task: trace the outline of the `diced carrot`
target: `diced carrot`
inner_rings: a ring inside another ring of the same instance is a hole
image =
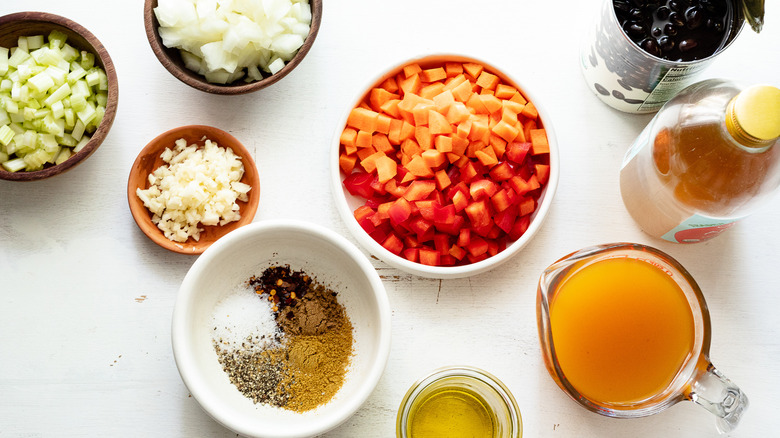
[[[350,174],[354,168],[357,161],[357,156],[353,155],[341,154],[339,159],[339,163],[340,167],[345,174]]]
[[[487,108],[483,102],[479,94],[472,93],[466,102],[465,102],[467,107],[473,109],[475,114],[488,114],[489,112]]]
[[[515,87],[505,84],[497,84],[495,91],[496,98],[505,99],[509,99],[518,91]]]
[[[488,131],[489,128],[487,123],[480,120],[475,119],[472,121],[472,125],[468,139],[474,141],[482,139]]]
[[[364,148],[368,147],[372,145],[372,134],[366,131],[361,130],[357,132],[355,144],[358,148]]]
[[[509,100],[503,100],[502,103],[504,109],[512,111],[515,115],[516,119],[517,118],[517,114],[520,114],[523,110],[525,105]]]
[[[388,138],[385,134],[377,133],[372,136],[372,145],[377,151],[381,151],[388,155],[395,152],[395,148],[390,143]]]
[[[444,115],[434,110],[428,110],[428,123],[430,131],[432,135],[445,134],[451,134],[453,131],[452,127]]]
[[[494,95],[494,90],[483,88],[484,89],[480,89],[479,94],[484,95]]]
[[[369,173],[373,173],[376,169],[376,160],[380,157],[386,157],[386,153],[378,151],[364,158],[360,161],[361,166]]]
[[[511,142],[517,137],[519,130],[515,126],[511,125],[503,120],[501,120],[493,127],[492,132],[500,137],[507,142]]]
[[[452,152],[460,156],[461,156],[465,153],[467,148],[469,144],[469,141],[466,137],[462,137],[458,135],[451,136],[452,142]]]
[[[475,156],[483,165],[487,167],[491,167],[499,163],[494,154],[492,147],[489,146],[481,150],[475,151]]]
[[[354,128],[346,127],[342,132],[340,139],[340,143],[345,146],[354,147],[355,145],[355,141],[357,136],[357,132]]]
[[[427,126],[420,125],[415,127],[414,137],[417,142],[422,150],[425,150],[433,148],[433,137],[430,130]]]
[[[452,162],[453,165],[460,169],[465,167],[470,161],[468,157],[464,155],[461,155],[459,159]]]
[[[401,142],[401,128],[404,122],[402,119],[392,118],[390,124],[388,135],[388,139],[392,145],[399,145]]]
[[[400,114],[407,122],[412,123],[414,122],[414,118],[413,113],[414,109],[418,104],[423,103],[427,103],[433,105],[433,100],[425,99],[414,93],[407,93],[399,103],[398,108]]]
[[[437,168],[442,165],[446,162],[446,156],[442,153],[435,149],[429,149],[424,151],[421,155],[425,162],[429,167],[433,169]]]
[[[366,109],[367,110],[371,110],[370,106],[367,102],[363,101],[357,106],[360,108]]]
[[[380,133],[385,134],[389,133],[390,126],[392,118],[384,114],[378,114],[376,121],[376,132]]]
[[[401,150],[402,154],[406,156],[411,157],[415,155],[419,155],[422,151],[418,143],[413,139],[406,139],[401,145]]]
[[[431,103],[418,103],[413,109],[412,113],[413,115],[414,123],[416,126],[427,125],[429,124],[428,118],[429,114],[429,110],[435,109],[435,106]]]
[[[410,139],[414,137],[415,133],[415,129],[414,125],[405,121],[403,121],[401,129],[400,140],[402,142],[408,139]]]
[[[380,84],[380,88],[382,88],[391,93],[395,93],[400,90],[399,89],[398,85],[394,77],[390,77],[386,79]]]
[[[501,110],[503,106],[500,99],[499,99],[493,95],[487,94],[481,94],[480,99],[487,109],[489,113],[492,113]]]
[[[446,113],[446,117],[448,122],[452,124],[459,124],[464,121],[469,119],[471,114],[465,104],[461,102],[454,102]]]
[[[530,131],[534,129],[537,129],[537,124],[535,120],[533,119],[526,119],[523,123],[523,131],[524,137],[526,140],[524,141],[530,141]]]
[[[535,174],[540,183],[545,183],[549,180],[550,166],[547,164],[536,164],[534,166],[535,170]]]
[[[362,148],[357,150],[356,154],[362,165],[362,160],[363,160],[369,156],[377,152],[373,147],[365,147],[367,148]]]
[[[507,142],[503,139],[495,134],[491,134],[489,143],[492,148],[497,159],[501,160],[506,152]]]
[[[439,190],[443,190],[451,185],[451,180],[447,174],[446,169],[441,169],[436,171],[434,176],[436,181],[437,186]]]
[[[494,90],[500,81],[499,77],[493,74],[484,71],[480,73],[480,74],[476,82],[476,84],[484,89]]]
[[[414,75],[404,78],[398,81],[399,88],[405,93],[413,93],[418,94],[421,87],[421,81],[418,74],[414,74]]]
[[[456,131],[456,134],[461,137],[466,138],[468,137],[472,127],[472,123],[471,119],[467,119],[458,124]]]
[[[434,174],[421,155],[414,155],[411,159],[405,166],[408,171],[412,174],[418,177],[432,177]]]
[[[509,100],[523,105],[527,104],[527,99],[518,92],[516,92]]]
[[[410,172],[407,172],[402,179],[401,184],[404,184],[411,181],[414,181],[417,177]],[[406,166],[411,159],[411,157],[404,157],[407,159],[406,164],[403,164],[403,166]]]
[[[464,62],[463,67],[466,73],[468,73],[471,77],[475,79],[479,77],[484,68],[481,64],[475,63],[465,63]]]
[[[403,67],[403,73],[405,78],[408,78],[421,72],[423,70],[422,69],[418,64],[414,63],[415,64],[410,64]]]
[[[518,124],[518,113],[514,111],[506,105],[504,105],[501,112],[501,120],[505,122],[510,125],[514,126]]]
[[[390,99],[381,106],[380,110],[386,114],[394,118],[401,118],[400,112],[398,108],[398,104],[400,103],[400,99]]]
[[[372,133],[376,130],[376,120],[379,114],[373,110],[358,107],[351,110],[347,120],[348,126],[354,127],[354,128]]]
[[[444,90],[437,95],[432,98],[437,111],[442,114],[446,114],[449,109],[455,101],[454,97],[451,90]]]
[[[384,183],[395,177],[397,173],[397,163],[391,158],[387,156],[379,156],[375,161],[375,165],[379,182]]]
[[[357,151],[358,149],[356,145],[354,144],[350,145],[352,146],[344,145],[343,144],[344,149],[343,149],[345,154],[352,155],[354,155]]]
[[[427,69],[420,71],[420,79],[424,82],[431,82],[443,80],[447,77],[447,75],[444,68],[440,67],[435,68]]]
[[[538,113],[533,103],[534,102],[528,102],[521,113],[522,114],[526,117],[530,118],[531,119],[535,119],[538,117]]]
[[[439,135],[434,138],[434,143],[436,150],[443,153],[452,152],[453,149],[452,144],[452,137],[445,135]]]
[[[550,152],[549,145],[545,129],[531,129],[530,132],[530,139],[532,144],[531,151],[533,155],[541,154]]]
[[[444,88],[444,84],[441,82],[432,82],[425,86],[420,90],[420,96],[427,99],[433,99],[434,97],[442,92]]]
[[[452,88],[452,92],[455,100],[466,103],[473,94],[472,83],[467,80],[465,80],[465,76],[463,76],[464,80],[457,85]]]
[[[389,92],[383,88],[379,87],[373,88],[370,92],[369,99],[370,105],[373,110],[377,112],[381,110],[382,105],[386,102],[391,99],[397,99],[401,97],[396,94]]]
[[[446,73],[448,77],[453,77],[463,73],[463,66],[461,63],[451,62],[446,62],[444,68]]]

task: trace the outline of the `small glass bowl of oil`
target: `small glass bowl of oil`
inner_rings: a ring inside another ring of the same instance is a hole
[[[438,437],[457,438],[520,438],[522,434],[522,419],[516,401],[505,385],[494,376],[480,369],[466,366],[452,366],[438,369],[414,383],[403,398],[397,416],[396,436],[400,438],[434,438]]]

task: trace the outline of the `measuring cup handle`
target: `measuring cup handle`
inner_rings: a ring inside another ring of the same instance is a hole
[[[706,409],[718,417],[716,421],[717,428],[720,433],[728,433],[735,429],[740,420],[742,415],[749,405],[747,397],[741,390],[710,363],[708,363],[705,371],[693,382],[687,395],[689,399]]]

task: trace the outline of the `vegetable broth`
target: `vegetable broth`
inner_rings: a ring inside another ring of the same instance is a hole
[[[676,376],[689,355],[694,343],[694,321],[688,302],[682,290],[666,272],[646,261],[626,258],[615,258],[598,261],[582,268],[564,280],[550,306],[550,318],[554,350],[563,373],[572,386],[582,395],[597,403],[627,403],[638,402],[664,391]]]

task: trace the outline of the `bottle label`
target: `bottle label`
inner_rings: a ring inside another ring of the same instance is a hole
[[[668,241],[676,243],[695,243],[708,240],[718,235],[726,229],[734,225],[737,219],[716,219],[696,214],[694,214],[661,237]]]

